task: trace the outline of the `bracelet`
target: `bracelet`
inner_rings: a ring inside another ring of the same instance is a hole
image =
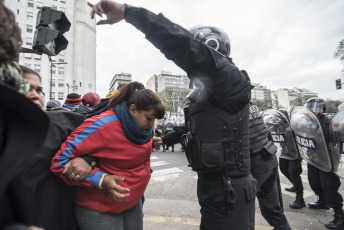
[[[101,178],[100,183],[99,181],[99,186],[98,186],[101,190],[103,187],[103,181],[105,177],[105,176],[108,174],[104,173]]]

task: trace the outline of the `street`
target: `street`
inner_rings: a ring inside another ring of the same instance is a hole
[[[154,150],[151,157],[151,166],[153,170],[152,176],[146,191],[145,196],[146,200],[143,207],[144,215],[144,230],[194,230],[199,229],[200,217],[199,206],[196,193],[197,183],[197,174],[188,167],[185,153],[180,151],[180,145],[175,145],[175,153],[170,149],[163,152]],[[281,184],[285,213],[292,229],[322,230],[327,228],[323,225],[333,219],[331,210],[313,210],[306,207],[298,210],[290,209],[288,204],[295,200],[295,193],[285,191],[284,187],[290,187],[291,183],[280,173]],[[306,163],[303,160],[303,169],[302,178],[304,189],[304,196],[306,204],[318,200],[308,184]],[[259,208],[256,201],[256,230],[265,230],[272,229],[260,214]],[[340,188],[341,195],[344,196],[343,185]]]

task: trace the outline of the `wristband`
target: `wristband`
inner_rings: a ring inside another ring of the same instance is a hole
[[[105,172],[102,176],[101,181],[100,179],[99,186],[98,186],[101,190],[103,187],[103,181],[106,175],[107,175]]]

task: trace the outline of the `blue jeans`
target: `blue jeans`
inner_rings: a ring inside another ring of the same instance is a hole
[[[140,199],[137,204],[133,207],[121,213],[111,213],[101,212],[76,205],[75,206],[75,211],[77,220],[79,225],[82,230],[93,230],[97,229],[108,230],[143,230],[143,221],[142,202]]]

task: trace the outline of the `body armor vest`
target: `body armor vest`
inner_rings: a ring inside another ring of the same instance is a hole
[[[268,137],[268,132],[269,132],[263,120],[258,107],[254,104],[250,103],[249,113],[250,129],[250,146],[251,154],[254,154],[262,150],[265,145],[269,142]]]
[[[208,173],[214,173],[227,171],[229,176],[234,177],[244,176],[249,174],[250,165],[249,134],[249,103],[242,110],[235,114],[229,114],[210,105],[206,101],[198,103],[190,103],[188,114],[189,115],[188,126],[188,132],[184,138],[187,156],[190,165],[194,171]]]

